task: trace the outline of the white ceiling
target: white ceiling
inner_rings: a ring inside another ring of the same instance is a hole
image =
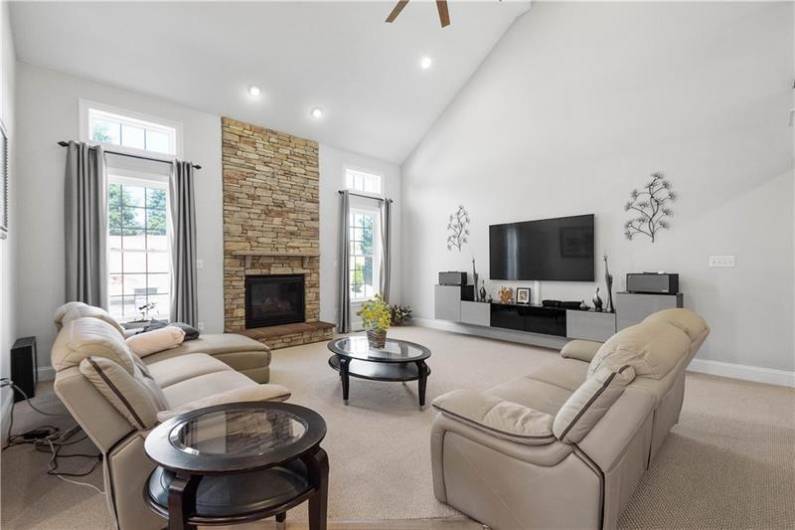
[[[450,2],[451,27],[440,28],[434,3],[412,0],[394,24],[383,23],[394,2],[253,2],[151,3],[120,2],[102,3],[61,3],[15,2],[12,6],[12,26],[19,60],[172,100],[197,109],[228,116],[313,139],[337,147],[398,163],[403,161],[514,20],[529,8],[529,2]],[[250,84],[261,86],[264,95],[254,101],[246,92]],[[419,69],[419,59],[426,54],[435,60],[430,70]],[[309,111],[317,105],[326,113],[321,121],[310,118]]]

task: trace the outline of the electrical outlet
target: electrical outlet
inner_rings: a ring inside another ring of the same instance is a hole
[[[203,259],[197,259],[196,262],[196,268],[199,269],[203,269],[204,263]]]
[[[199,331],[203,331],[204,329],[204,323],[202,322],[198,322],[197,327]]]
[[[735,267],[735,256],[731,255],[727,255],[723,256],[709,256],[709,267],[713,268],[715,267],[730,268]]]

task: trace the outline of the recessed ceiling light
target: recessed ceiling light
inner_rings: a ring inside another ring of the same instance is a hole
[[[248,90],[249,94],[254,97],[257,97],[261,95],[261,90],[258,86],[252,85],[248,88]]]
[[[420,67],[425,70],[429,69],[432,65],[433,62],[430,56],[423,56],[420,61]]]
[[[313,118],[318,120],[322,118],[324,114],[323,110],[318,107],[316,107],[311,110],[310,114]]]

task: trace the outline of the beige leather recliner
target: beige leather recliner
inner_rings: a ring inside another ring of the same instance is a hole
[[[103,454],[105,491],[110,511],[119,528],[132,530],[162,528],[165,522],[149,511],[143,500],[143,486],[154,465],[144,452],[144,440],[149,431],[162,421],[178,413],[217,404],[246,401],[285,400],[291,395],[285,387],[271,384],[259,384],[212,356],[200,353],[178,355],[159,360],[156,354],[141,359],[131,352],[121,331],[106,312],[95,307],[90,316],[84,311],[79,315],[58,315],[60,330],[52,349],[52,365],[56,372],[54,390],[74,418]]]
[[[235,370],[248,376],[256,382],[265,383],[269,381],[269,366],[271,358],[271,351],[266,345],[243,335],[232,333],[226,333],[206,334],[202,333],[197,339],[185,342],[177,347],[160,352],[146,358],[149,363],[187,354],[202,353],[209,355],[225,363]],[[128,334],[111,315],[101,308],[80,302],[68,302],[60,307],[55,314],[55,326],[60,330],[64,323],[81,317],[88,316],[102,319],[111,324],[123,334]]]
[[[435,497],[496,530],[540,528],[615,528],[619,516],[680,413],[684,397],[685,369],[709,333],[709,327],[696,313],[685,309],[672,309],[653,314],[639,324],[620,331],[603,344],[585,341],[571,341],[561,352],[561,356],[542,365],[528,375],[484,391],[458,390],[439,397],[433,403],[438,412],[432,427],[431,446]]]

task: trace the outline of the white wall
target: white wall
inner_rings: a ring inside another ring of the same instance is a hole
[[[704,316],[713,330],[699,358],[793,371],[793,140],[786,113],[792,104],[793,62],[792,3],[537,3],[511,29],[403,165],[404,241],[404,302],[413,305],[420,317],[433,317],[433,286],[438,270],[471,270],[471,254],[476,257],[481,275],[488,277],[488,224],[587,213],[597,215],[597,256],[607,252],[619,291],[626,272],[665,270],[679,273],[686,305]],[[647,240],[625,241],[623,205],[631,189],[643,185],[651,171],[664,171],[679,194],[671,229],[653,245]],[[471,243],[461,255],[445,251],[446,218],[461,203],[469,209],[473,221]],[[591,300],[595,285],[587,283],[544,283],[542,297]],[[708,269],[709,255],[736,255],[735,269]],[[596,277],[603,278],[601,262]]]
[[[8,201],[10,209],[9,225],[10,231],[8,239],[0,240],[0,377],[10,377],[9,350],[16,337],[16,277],[14,263],[17,235],[21,232],[15,216],[16,212],[15,203],[19,178],[16,174],[15,155],[15,111],[14,100],[15,78],[15,55],[7,2],[3,1],[0,5],[0,117],[7,130],[9,137],[9,194]],[[0,393],[0,416],[3,420],[11,402],[11,389],[3,389]]]
[[[25,227],[24,238],[20,240],[17,264],[19,271],[18,336],[37,335],[39,342],[40,366],[48,366],[50,349],[55,332],[52,322],[53,311],[64,301],[63,262],[64,251],[63,224],[63,179],[65,152],[56,142],[66,139],[77,139],[79,134],[78,102],[81,98],[183,123],[183,157],[204,166],[196,173],[197,223],[197,258],[203,261],[203,268],[199,270],[199,318],[207,332],[220,332],[223,328],[223,258],[221,141],[220,117],[190,109],[174,103],[23,63],[18,62],[18,157],[20,161],[17,203],[35,205],[30,208],[20,208],[17,224]],[[400,242],[400,171],[396,165],[320,145],[321,319],[332,322],[336,321],[336,273],[337,191],[344,186],[344,168],[348,166],[383,174],[388,196],[396,200],[394,212],[394,253],[398,254]],[[394,301],[400,300],[400,263],[395,259],[392,290]]]
[[[221,139],[219,116],[192,110],[176,104],[21,63],[17,64],[17,111],[18,203],[17,224],[25,229],[20,238],[17,260],[19,293],[17,308],[18,334],[38,336],[40,367],[49,365],[50,349],[55,333],[52,318],[54,310],[64,302],[64,278],[63,184],[65,149],[57,145],[58,140],[79,139],[78,99],[83,98],[183,123],[183,158],[203,165],[196,173],[197,259],[203,260],[203,269],[198,271],[199,301],[199,318],[208,333],[223,329]]]
[[[319,152],[320,184],[320,247],[321,251],[320,266],[320,278],[321,320],[335,323],[337,316],[337,283],[338,265],[337,247],[339,224],[339,196],[338,191],[345,188],[345,168],[355,169],[383,176],[385,196],[394,200],[392,214],[393,239],[392,246],[392,278],[390,292],[390,303],[401,303],[401,241],[402,209],[400,168],[396,165],[368,157],[344,151],[321,144]]]

